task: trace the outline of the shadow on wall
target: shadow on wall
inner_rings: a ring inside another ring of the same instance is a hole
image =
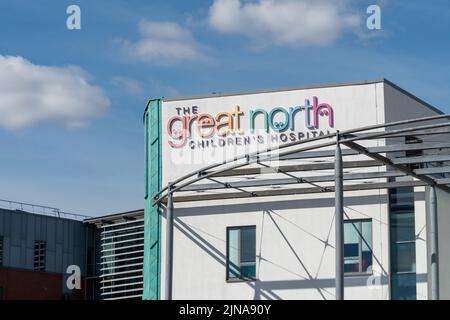
[[[335,197],[331,198],[308,199],[296,200],[277,201],[259,202],[258,204],[252,203],[235,204],[227,205],[205,206],[198,206],[186,208],[176,208],[176,217],[222,214],[229,214],[249,212],[255,212],[256,205],[261,208],[268,211],[284,210],[302,208],[325,208],[334,207]],[[346,206],[354,206],[371,204],[388,203],[388,199],[387,195],[373,195],[369,196],[364,196],[346,197],[344,201]]]
[[[328,232],[326,238],[322,239],[304,228],[287,219],[276,210],[281,210],[301,208],[321,208],[334,206],[334,198],[297,200],[258,203],[259,207],[264,208],[262,215],[263,220],[260,237],[262,242],[266,216],[275,227],[286,245],[298,263],[300,269],[304,271],[305,276],[286,268],[274,261],[267,259],[261,251],[257,255],[257,264],[264,262],[293,275],[296,280],[265,281],[258,280],[244,283],[254,289],[254,299],[282,299],[274,292],[278,290],[315,289],[323,300],[334,296],[335,279],[318,278],[322,266],[326,250],[335,250],[329,240],[334,223],[334,216],[327,228]],[[226,269],[226,255],[218,249],[202,236],[202,234],[223,242],[227,241],[218,237],[185,222],[179,218],[191,216],[249,212],[255,212],[255,204],[241,204],[187,208],[177,208],[175,212],[175,227],[183,234]],[[277,221],[281,219],[297,228],[301,232],[321,243],[323,247],[320,256],[320,261],[316,270],[308,269],[301,257],[301,249],[293,246]],[[354,206],[375,203],[387,203],[387,196],[369,196],[347,197],[345,201],[346,206]],[[366,286],[370,276],[346,278],[346,286]],[[381,276],[374,280],[381,284],[387,284],[389,279],[384,269]],[[373,258],[379,263],[378,258]]]
[[[301,275],[296,272],[286,268],[274,261],[267,259],[261,251],[261,244],[260,251],[257,255],[257,264],[264,262],[293,275],[297,279],[273,281],[265,281],[257,280],[244,283],[254,290],[253,299],[282,299],[275,291],[303,289],[316,289],[321,299],[334,298],[334,294],[335,278],[318,278],[324,259],[326,250],[334,250],[333,245],[329,242],[334,222],[334,216],[329,225],[326,238],[322,239],[278,213],[277,210],[301,208],[321,208],[334,206],[334,198],[321,199],[297,200],[274,202],[264,202],[257,204],[263,209],[262,214],[263,220],[260,237],[262,242],[263,236],[265,219],[270,219],[286,245],[306,275]],[[186,223],[180,218],[191,216],[234,213],[255,212],[255,204],[242,204],[185,208],[177,208],[175,212],[175,227],[190,240],[225,268],[226,268],[226,255],[209,242],[202,234],[220,241],[227,241],[195,226]],[[320,261],[316,270],[308,269],[301,257],[301,248],[295,248],[291,243],[277,220],[282,220],[294,226],[301,232],[321,243],[323,247],[320,257]],[[390,282],[387,270],[381,269],[381,275],[367,275],[345,278],[345,287],[358,287],[367,286],[368,282],[375,282],[382,285],[386,285]],[[345,197],[345,207],[372,204],[388,204],[388,195],[374,195],[372,196]],[[427,282],[427,274],[417,274],[417,282]],[[373,255],[374,260],[381,266],[380,258]]]
[[[274,261],[271,261],[263,257],[260,252],[257,257],[258,261],[263,261],[277,267],[282,270],[293,274],[301,279],[295,280],[265,281],[258,280],[247,282],[242,282],[254,289],[254,294],[253,299],[258,300],[263,298],[271,300],[275,299],[279,300],[283,299],[274,291],[283,290],[308,289],[316,289],[323,300],[327,299],[325,293],[329,296],[334,297],[335,278],[328,279],[318,278],[319,270],[322,263],[325,250],[329,245],[325,247],[321,255],[321,261],[317,270],[313,272],[307,269],[298,254],[283,235],[294,256],[295,256],[300,266],[304,269],[308,277],[305,277],[285,268]],[[189,239],[214,259],[226,269],[226,256],[202,236],[198,233],[207,233],[185,223],[179,219],[176,219],[175,227]],[[366,286],[369,276],[356,277],[348,278],[344,281],[346,286]],[[385,274],[381,279],[376,279],[378,283],[384,284],[388,284],[388,278]]]

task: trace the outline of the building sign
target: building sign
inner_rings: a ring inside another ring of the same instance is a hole
[[[217,148],[219,147],[248,145],[256,143],[263,144],[283,143],[301,140],[328,134],[330,129],[334,127],[334,108],[328,103],[322,102],[314,95],[311,99],[306,99],[303,105],[295,106],[275,106],[271,108],[251,108],[244,112],[238,104],[225,111],[220,111],[214,114],[204,112],[199,106],[175,107],[176,114],[168,119],[166,127],[168,136],[168,143],[171,148],[177,149],[186,147],[193,149]],[[319,119],[323,117],[327,119],[320,126]]]

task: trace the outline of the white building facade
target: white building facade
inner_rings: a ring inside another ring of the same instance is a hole
[[[152,101],[147,109],[146,117],[146,235],[144,273],[144,299],[162,299],[166,292],[166,222],[164,205],[158,210],[152,204],[152,195],[163,187],[185,175],[215,163],[277,145],[299,141],[350,129],[403,120],[437,115],[441,112],[386,80],[380,80],[282,90],[233,94],[218,94],[201,97],[157,100],[157,114],[152,116]],[[174,202],[172,298],[180,299],[335,299],[335,198],[333,192],[181,202]],[[428,186],[388,189],[349,191],[344,192],[344,245],[345,299],[428,299],[430,292],[428,278],[430,262],[427,253],[427,200]],[[440,299],[450,298],[450,247],[446,240],[450,224],[449,210],[450,198],[446,192],[438,190]],[[296,159],[292,160],[278,160],[272,166],[324,163],[323,159]],[[260,174],[230,177],[227,181],[260,180]],[[297,177],[311,177],[317,175],[314,169],[293,173]],[[372,146],[384,146],[385,140],[370,141]],[[332,168],[320,170],[322,174],[335,174]],[[344,173],[357,173],[359,169],[344,168]],[[380,172],[387,168],[376,167],[369,170]],[[192,192],[192,199],[206,192]],[[409,177],[394,177],[398,182]],[[205,193],[214,195],[216,189]],[[219,178],[210,181],[222,183]]]

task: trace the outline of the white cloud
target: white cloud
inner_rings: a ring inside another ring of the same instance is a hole
[[[243,35],[251,39],[255,44],[266,46],[272,44],[294,47],[319,46],[329,45],[341,37],[344,32],[358,29],[361,24],[361,18],[358,14],[354,13],[348,0],[260,0],[252,1],[230,0],[215,0],[210,8],[208,20],[210,26],[220,32]]]
[[[13,130],[27,127],[35,124],[52,122],[68,127],[78,127],[86,125],[89,120],[106,112],[110,106],[110,102],[101,89],[88,83],[89,75],[80,68],[76,67],[57,67],[36,65],[21,57],[4,56],[0,55],[0,127]]]
[[[169,62],[186,61],[205,60],[206,57],[200,44],[195,39],[190,30],[183,28],[175,22],[153,22],[146,20],[142,20],[139,25],[140,38],[137,42],[123,41],[125,47],[132,56],[140,60],[148,62]]]

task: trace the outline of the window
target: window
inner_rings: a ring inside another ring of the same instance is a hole
[[[423,156],[423,150],[407,150],[405,153],[405,157],[416,157]],[[406,136],[405,139],[405,144],[416,144],[424,142],[422,140],[412,136]],[[412,169],[418,169],[423,167],[423,165],[419,163],[415,163],[411,164],[408,164],[407,166]]]
[[[0,267],[4,266],[3,265],[3,236],[0,235]]]
[[[227,228],[227,280],[251,280],[256,278],[256,226],[246,226],[244,227],[233,227]]]
[[[369,266],[370,268],[372,265],[372,220],[349,220],[344,222],[344,272],[347,274],[366,273],[370,272]]]
[[[395,300],[412,300],[416,299],[416,257],[415,252],[416,248],[415,243],[415,218],[414,195],[414,191],[413,187],[405,187],[390,190],[390,239],[391,271],[391,298]]]
[[[34,271],[45,271],[45,266],[46,246],[46,242],[44,241],[38,240],[34,242]]]

